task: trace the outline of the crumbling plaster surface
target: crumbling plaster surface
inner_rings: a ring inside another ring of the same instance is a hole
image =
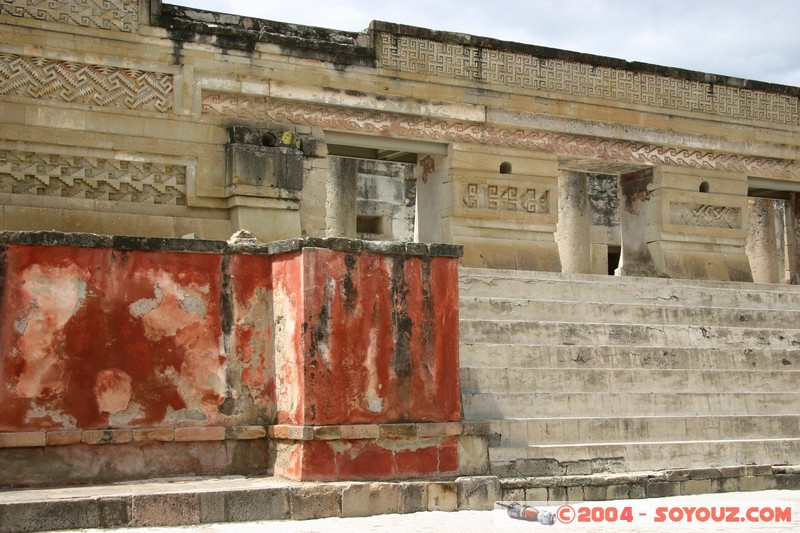
[[[2,430],[19,430],[124,427],[150,427],[162,425],[254,423],[273,394],[266,379],[252,389],[246,386],[254,374],[267,372],[259,356],[253,357],[252,341],[260,351],[270,333],[258,308],[244,309],[242,300],[258,300],[258,294],[238,294],[236,310],[241,322],[234,335],[240,354],[226,350],[222,320],[222,257],[210,254],[155,253],[86,248],[11,246],[5,250],[6,282],[2,344],[4,376]]]
[[[147,239],[80,234],[0,232],[0,434],[0,458],[14,458],[14,468],[0,476],[0,486],[100,482],[158,475],[248,473],[274,472],[301,480],[458,474],[461,424],[458,342],[457,248],[450,245],[380,243],[343,239],[294,240],[262,245],[253,240],[216,241]],[[333,471],[312,457],[312,450],[327,450],[336,457]],[[42,461],[40,447],[58,447]],[[369,462],[376,453],[392,464]],[[93,453],[99,457],[94,467],[84,463]]]

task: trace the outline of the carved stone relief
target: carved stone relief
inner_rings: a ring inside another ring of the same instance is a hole
[[[171,74],[88,64],[12,54],[0,54],[0,95],[17,96],[38,99],[45,99],[99,106],[167,112],[172,109],[173,78]]]
[[[85,27],[131,32],[135,31],[138,22],[139,0],[92,0],[70,1],[36,0],[0,0],[0,14],[6,14],[18,17],[53,22],[72,24]]]
[[[0,150],[0,192],[6,193],[143,203],[181,205],[186,204],[186,167],[181,165],[91,157],[9,150]]]
[[[689,203],[682,203],[672,202],[670,205],[670,223],[679,225],[722,228],[741,229],[742,225],[741,220],[741,209],[733,207],[725,206]]]
[[[464,183],[463,188],[463,205],[469,209],[489,211],[504,211],[519,212],[531,214],[549,214],[549,193],[547,189],[539,190],[528,188],[520,188],[513,186],[504,186],[481,183]]]
[[[506,51],[430,40],[409,36],[381,33],[378,40],[378,55],[380,65],[385,68],[433,76],[477,81],[505,86],[553,92],[583,97],[593,97],[689,112],[701,112],[737,119],[749,119],[796,125],[800,120],[798,97],[670,77],[644,72],[638,72],[559,59],[542,58],[516,51]]]
[[[605,161],[630,161],[650,165],[662,165],[748,173],[749,175],[780,179],[800,179],[800,165],[796,161],[744,156],[706,151],[681,149],[585,136],[559,134],[475,123],[458,122],[386,113],[269,100],[264,97],[210,93],[204,93],[202,101],[202,113],[207,114],[261,121],[295,124],[311,124],[331,129],[369,133],[407,138],[460,142],[500,146],[520,149],[601,159]]]

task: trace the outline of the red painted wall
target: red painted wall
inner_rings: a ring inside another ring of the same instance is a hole
[[[223,273],[223,255],[202,253],[122,251],[105,248],[10,245],[5,252],[5,289],[3,294],[0,345],[2,352],[2,385],[0,389],[0,431],[86,428],[251,424],[261,419],[269,423],[274,411],[274,390],[270,363],[271,318],[267,312],[269,289],[269,257],[233,256]],[[233,323],[223,328],[223,285],[226,279],[228,298],[232,299]]]
[[[458,472],[457,437],[443,433],[435,437],[342,437],[322,442],[303,433],[314,426],[371,425],[363,435],[372,435],[385,424],[456,422],[460,420],[457,257],[405,252],[402,244],[393,246],[394,254],[365,250],[360,241],[320,240],[244,246],[208,242],[183,246],[182,241],[126,240],[125,248],[96,244],[106,238],[55,234],[13,234],[0,234],[0,451],[58,444],[58,457],[85,456],[86,445],[115,444],[118,448],[97,451],[125,476],[126,465],[114,458],[166,446],[162,442],[184,443],[265,438],[265,426],[281,424],[302,436],[274,436],[280,444],[275,472],[299,479],[387,478]],[[33,450],[31,459],[9,483],[18,484],[39,459]],[[243,464],[266,455],[264,447],[255,446]],[[319,462],[326,453],[334,458],[327,467]],[[224,473],[226,465],[213,463],[213,472]],[[164,472],[176,461],[165,454]],[[160,469],[150,461],[146,475]],[[81,473],[73,479],[91,480]]]
[[[300,252],[278,259],[273,266],[276,297],[284,302],[285,322],[278,341],[277,364],[279,380],[278,423],[313,425],[418,421],[440,422],[460,420],[460,390],[458,361],[457,262],[451,258],[342,253],[323,248],[305,248]]]

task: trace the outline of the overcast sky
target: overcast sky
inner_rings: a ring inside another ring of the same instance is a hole
[[[365,30],[373,19],[441,30],[459,32],[569,50],[800,87],[800,0],[412,0],[397,1],[367,0],[164,0],[164,2],[285,22],[353,31]]]

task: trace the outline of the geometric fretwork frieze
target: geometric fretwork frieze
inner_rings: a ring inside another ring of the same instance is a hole
[[[333,130],[358,132],[392,137],[490,145],[608,161],[631,162],[648,165],[662,165],[745,173],[751,176],[781,179],[800,179],[800,165],[798,161],[746,156],[716,152],[674,148],[587,136],[552,133],[515,127],[508,127],[413,116],[359,109],[346,108],[275,100],[257,96],[203,92],[201,113],[239,119],[256,123],[266,121],[288,124],[307,124]]]
[[[463,204],[468,209],[507,212],[518,212],[532,214],[549,214],[549,192],[546,188],[539,190],[525,187],[503,186],[480,183],[465,183],[463,187]]]
[[[670,205],[670,224],[691,226],[741,229],[741,209],[735,207],[701,204],[672,202]]]
[[[168,112],[172,107],[173,78],[171,74],[88,64],[66,61],[0,53],[0,95],[17,96],[39,99],[48,99],[99,106],[163,112]]]
[[[186,205],[186,166],[182,165],[135,161],[12,150],[0,150],[0,193],[6,193],[143,203],[175,205]]]
[[[41,21],[71,24],[85,27],[133,32],[137,28],[139,8],[139,0],[76,0],[64,1],[42,0],[0,0],[0,13],[25,18],[36,19]]]
[[[542,58],[519,51],[506,51],[381,32],[378,42],[377,54],[380,67],[404,72],[477,82],[584,97],[593,97],[688,112],[700,112],[736,119],[758,120],[793,125],[800,123],[799,101],[797,96],[710,83],[705,81],[684,79],[637,71],[553,58]]]

